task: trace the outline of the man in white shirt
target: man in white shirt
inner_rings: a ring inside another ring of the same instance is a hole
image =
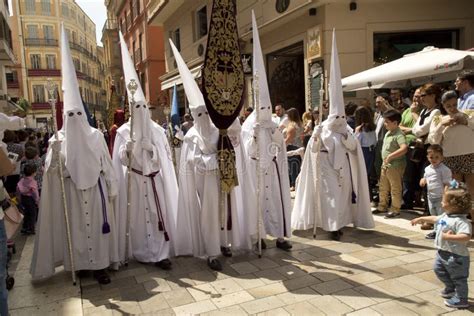
[[[474,70],[470,69],[471,70],[466,70],[459,73],[455,82],[456,90],[459,94],[458,105],[458,109],[461,111],[470,111],[474,110]]]
[[[277,104],[275,107],[275,116],[273,116],[272,120],[276,123],[281,131],[282,131],[287,127],[289,122],[288,120],[288,116],[285,112],[285,109],[283,105],[281,104]]]

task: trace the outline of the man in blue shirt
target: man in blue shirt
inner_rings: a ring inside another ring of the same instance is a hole
[[[456,91],[458,91],[460,96],[458,100],[458,109],[461,111],[470,111],[474,110],[474,70],[470,69],[471,70],[465,70],[458,74],[457,78],[455,82]]]

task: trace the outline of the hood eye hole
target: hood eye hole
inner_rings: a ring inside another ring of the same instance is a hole
[[[202,115],[202,113],[200,113],[199,112],[198,117],[201,117]]]
[[[140,106],[140,104],[137,104],[136,106],[137,110]]]
[[[267,109],[271,109],[270,105],[269,107],[268,105]]]
[[[340,116],[336,116],[336,119],[340,118],[338,117]]]
[[[147,105],[143,104],[143,107],[146,108],[146,106]]]
[[[345,116],[342,116],[342,118],[345,118]]]
[[[70,117],[74,116],[74,113],[70,112],[72,113],[68,113],[69,118]]]
[[[264,110],[266,108],[264,107],[260,107],[260,110]]]
[[[208,112],[206,110],[205,114],[208,115]]]
[[[77,115],[82,115],[82,112],[77,112]]]

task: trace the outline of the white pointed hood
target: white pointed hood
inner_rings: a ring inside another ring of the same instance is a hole
[[[218,130],[212,122],[208,114],[207,107],[206,109],[204,98],[195,80],[174,44],[170,38],[170,45],[172,49],[183,84],[188,101],[190,110],[194,120],[194,124],[193,126],[200,135],[199,146],[202,151],[206,153],[211,153],[217,151]]]
[[[252,64],[254,79],[256,74],[258,75],[258,82],[256,83],[258,87],[258,94],[259,100],[256,100],[254,95],[254,106],[258,105],[258,109],[254,107],[254,110],[247,118],[243,124],[242,129],[247,130],[252,129],[257,119],[257,110],[258,112],[258,120],[261,125],[265,127],[269,127],[275,125],[272,121],[272,106],[269,91],[262,50],[261,49],[259,34],[254,12],[252,9],[252,21],[253,43],[253,49]]]
[[[64,136],[61,150],[65,157],[65,165],[73,181],[78,189],[87,189],[97,184],[101,169],[100,156],[100,150],[96,149],[97,143],[97,131],[89,125],[79,91],[79,85],[69,46],[69,42],[63,25],[61,25],[61,62],[62,84],[64,110],[64,123],[62,129]]]
[[[343,150],[343,145],[339,142],[340,137],[336,137],[337,134],[347,134],[347,122],[345,114],[341,76],[340,66],[336,40],[335,29],[333,29],[332,46],[330,71],[329,92],[329,115],[327,120],[322,123],[323,127],[324,127],[321,135],[322,141],[327,150],[328,150],[333,167],[337,169],[342,165],[342,160],[347,158],[342,152]]]
[[[132,111],[133,127],[133,141],[134,139],[133,153],[135,157],[140,158],[146,157],[146,151],[143,149],[141,144],[143,140],[152,141],[151,132],[152,122],[148,106],[133,62],[122,34],[123,33],[119,32],[123,69],[126,88],[130,107],[130,111]],[[151,165],[150,159],[138,159],[136,164],[140,165],[144,174],[149,174],[156,170],[156,166]],[[131,106],[132,95],[128,88],[128,85],[133,78],[138,86],[134,96],[135,106]]]

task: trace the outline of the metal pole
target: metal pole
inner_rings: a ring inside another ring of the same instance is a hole
[[[172,160],[175,171],[176,176],[178,176],[178,172],[176,162],[176,152],[173,140],[174,140],[174,136],[173,134],[174,128],[171,121],[170,117],[171,113],[171,109],[165,106],[163,111],[166,118],[167,126],[167,132],[168,140],[171,150]]]
[[[60,151],[56,153],[57,155],[57,159],[59,166],[59,172],[61,187],[62,198],[64,214],[66,226],[66,231],[68,247],[71,265],[71,272],[73,284],[75,287],[76,283],[75,266],[73,252],[70,225],[68,211],[68,207],[65,193],[65,189],[63,173],[63,168],[61,156]],[[58,128],[56,116],[56,93],[57,89],[56,86],[50,78],[47,81],[46,87],[50,96],[49,101],[52,111],[52,117],[54,129],[55,137],[56,141],[59,141],[58,132]]]
[[[260,194],[261,184],[260,156],[260,151],[258,138],[259,138],[260,129],[259,128],[255,136],[256,150],[256,169],[257,175],[257,203],[258,221],[257,225],[258,237],[258,255],[260,259],[262,256],[262,242],[261,233],[263,221],[262,217],[261,206]],[[256,112],[256,123],[259,124],[260,110],[259,82],[259,78],[258,71],[256,71],[254,77],[253,87],[254,109]]]
[[[317,141],[316,147],[317,145],[316,168],[316,178],[315,185],[316,183],[316,188],[317,208],[315,208],[314,216],[313,229],[313,238],[316,238],[317,222],[316,215],[316,209],[320,212],[321,208],[321,168],[320,164],[321,156],[320,158],[321,152],[321,139],[319,135],[319,140],[315,140]],[[320,78],[320,88],[319,92],[320,96],[319,117],[318,125],[322,124],[322,117],[324,97],[324,91],[325,93],[324,84],[324,75],[321,71]]]
[[[131,183],[132,161],[132,156],[133,158],[132,150],[129,150],[127,154],[128,158],[127,179],[127,202],[126,225],[126,230],[125,253],[125,265],[128,265],[129,256],[130,230],[130,224],[131,202]],[[134,126],[133,113],[133,109],[135,105],[135,101],[134,97],[135,93],[138,88],[137,82],[133,79],[131,79],[127,86],[127,88],[130,93],[129,111],[130,117],[130,134],[129,136],[132,143],[134,143],[133,136]]]

